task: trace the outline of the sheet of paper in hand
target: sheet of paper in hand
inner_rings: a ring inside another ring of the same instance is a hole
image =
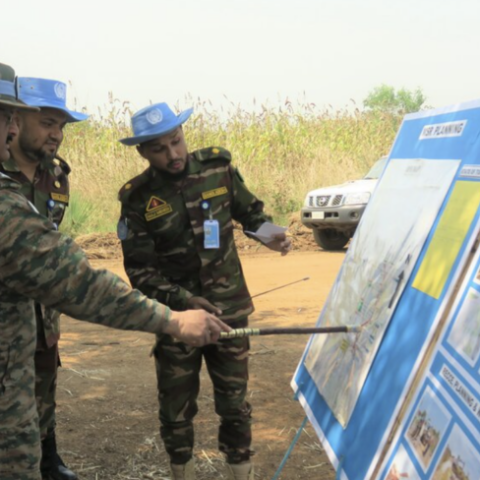
[[[256,232],[245,231],[245,233],[261,241],[262,243],[267,244],[275,240],[274,235],[275,235],[287,232],[287,228],[276,225],[269,222],[264,222]]]

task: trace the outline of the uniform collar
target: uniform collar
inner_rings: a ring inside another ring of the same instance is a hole
[[[3,180],[3,182],[7,182],[9,187],[14,187],[12,188],[20,189],[21,188],[21,184],[16,180],[12,178],[4,173],[0,171],[0,184]],[[5,163],[4,161],[3,166]]]
[[[3,167],[6,172],[16,173],[20,173],[21,171],[18,165],[13,156],[11,150],[10,152],[10,158],[5,162],[3,162]],[[52,161],[48,161],[50,162],[40,162],[37,166],[36,171],[44,170],[48,170],[52,168],[53,164]]]
[[[201,163],[197,160],[195,156],[191,154],[189,154],[188,159],[189,157],[188,168],[188,173],[191,174],[195,174],[200,172],[201,170]]]
[[[20,172],[20,170],[10,151],[10,158],[2,164],[3,168],[5,172],[16,172],[16,173]]]

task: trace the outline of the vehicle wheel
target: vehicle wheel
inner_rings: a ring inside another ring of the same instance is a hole
[[[316,242],[322,249],[327,250],[339,250],[343,248],[347,244],[351,237],[342,232],[332,229],[313,229],[314,238]]]

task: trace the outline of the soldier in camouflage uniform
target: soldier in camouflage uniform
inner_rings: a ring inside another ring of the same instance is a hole
[[[10,145],[11,157],[8,161],[0,165],[0,171],[21,183],[21,193],[46,217],[58,228],[62,220],[69,201],[69,186],[68,175],[70,171],[68,164],[56,155],[63,140],[63,130],[66,124],[85,120],[89,117],[82,113],[69,110],[66,105],[66,84],[55,80],[22,77],[18,79],[19,99],[28,105],[41,108],[39,112],[25,112],[20,114],[18,119],[20,126],[19,132]],[[35,358],[37,408],[39,416],[42,445],[41,471],[44,478],[54,480],[76,480],[77,476],[66,467],[57,451],[55,428],[55,421],[57,369],[60,364],[58,341],[60,337],[60,312],[36,304],[35,308],[37,320],[37,344]]]
[[[248,190],[237,170],[231,166],[231,153],[220,147],[207,148],[188,153],[181,126],[192,113],[191,109],[176,116],[164,102],[142,109],[131,118],[135,137],[120,140],[127,145],[138,145],[137,150],[150,164],[149,168],[123,186],[119,193],[121,216],[118,226],[119,237],[122,241],[125,268],[133,286],[148,296],[179,310],[190,308],[203,308],[217,315],[234,328],[245,327],[253,306],[236,249],[233,234],[233,220],[240,222],[245,231],[254,231],[271,218],[263,212],[263,203]],[[177,342],[168,335],[159,335],[155,349],[161,433],[171,463],[172,477],[177,479],[194,479],[193,450],[194,436],[193,419],[197,412],[197,398],[199,391],[199,376],[203,356],[214,387],[215,409],[221,420],[219,431],[219,450],[226,454],[229,477],[236,480],[251,480],[254,474],[251,462],[251,405],[246,401],[248,373],[248,339],[233,339],[203,348],[195,348]],[[282,234],[268,247],[286,254],[290,248],[290,241]]]
[[[35,301],[80,319],[122,329],[139,330],[157,334],[166,333],[190,344],[203,345],[218,339],[220,332],[230,329],[219,320],[205,311],[180,313],[147,298],[108,271],[92,269],[80,248],[70,239],[57,232],[49,219],[39,215],[35,208],[20,192],[21,185],[0,172],[0,430],[0,480],[40,480],[40,439],[35,398],[34,361],[36,334]],[[12,118],[16,108],[25,108],[16,98],[13,68],[0,63],[0,163],[9,160],[9,140]]]

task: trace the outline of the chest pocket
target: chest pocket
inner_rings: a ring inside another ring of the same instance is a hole
[[[187,210],[180,197],[167,200],[157,197],[152,197],[147,201],[144,216],[147,228],[150,234],[155,240],[155,245],[162,249],[164,252],[183,245],[191,234],[191,230],[190,219]]]

